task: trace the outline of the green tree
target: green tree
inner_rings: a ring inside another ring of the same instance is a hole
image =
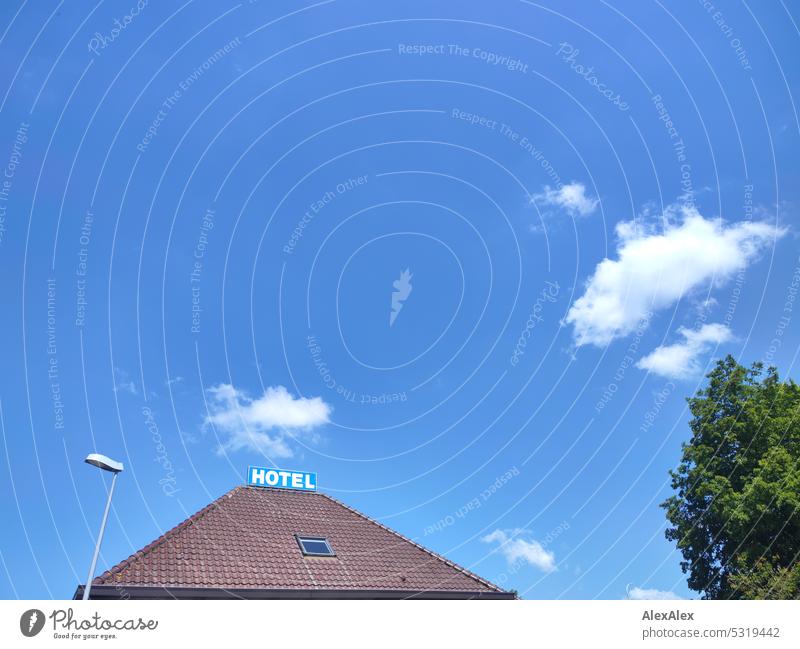
[[[775,368],[764,369],[760,362],[746,369],[728,355],[708,376],[708,385],[688,401],[691,414],[691,440],[683,445],[680,466],[670,473],[675,494],[662,504],[670,525],[665,536],[676,543],[683,556],[682,569],[688,576],[688,587],[702,593],[705,599],[732,598],[737,599],[800,598],[800,443],[800,387],[792,381],[780,382]]]

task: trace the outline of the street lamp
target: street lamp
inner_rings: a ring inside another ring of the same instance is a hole
[[[106,505],[91,565],[83,594],[83,600],[88,600],[105,528],[110,507],[115,484],[118,473],[123,471],[123,464],[115,461],[103,455],[94,453],[89,455],[85,458],[85,462],[99,468],[113,473],[112,483],[110,488]]]

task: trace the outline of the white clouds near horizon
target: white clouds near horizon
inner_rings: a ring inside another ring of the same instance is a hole
[[[733,340],[734,336],[727,326],[717,323],[706,324],[695,330],[691,330],[683,327],[678,329],[678,333],[683,337],[683,341],[658,347],[638,361],[637,367],[647,370],[664,377],[674,379],[688,379],[697,376],[701,369],[699,357],[714,346]]]
[[[682,598],[671,591],[664,591],[656,589],[646,589],[638,587],[633,587],[628,590],[628,599],[635,600],[681,600]]]
[[[506,558],[508,564],[512,565],[522,562],[527,563],[545,572],[551,572],[556,570],[554,553],[546,550],[537,540],[526,540],[520,537],[522,530],[504,530],[498,529],[480,539],[485,543],[499,543],[497,550]]]

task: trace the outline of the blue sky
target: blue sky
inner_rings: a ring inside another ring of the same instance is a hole
[[[526,598],[688,597],[677,553],[663,536],[668,477],[688,436],[686,402],[714,360],[729,352],[746,364],[762,359],[795,379],[799,334],[792,301],[800,280],[796,218],[798,201],[798,11],[779,2],[437,3],[296,2],[148,3],[4,3],[0,11],[0,165],[0,273],[3,279],[0,500],[4,521],[0,597],[69,597],[85,576],[109,481],[82,460],[94,449],[124,462],[99,565],[111,566],[243,480],[249,463],[317,471],[322,490]]]

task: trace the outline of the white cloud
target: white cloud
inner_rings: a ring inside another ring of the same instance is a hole
[[[498,529],[485,536],[481,540],[486,543],[499,543],[498,549],[505,557],[509,564],[513,565],[523,561],[545,572],[551,572],[556,570],[554,553],[547,551],[537,540],[525,540],[519,536],[524,532],[518,529],[512,530],[502,530]]]
[[[555,190],[549,186],[544,186],[542,193],[534,194],[531,200],[540,202],[546,205],[561,207],[574,216],[586,216],[593,213],[600,201],[586,195],[586,187],[581,183],[577,181],[564,185]]]
[[[745,222],[727,225],[719,220],[705,219],[694,207],[682,206],[668,209],[659,231],[633,222],[620,222],[615,229],[619,239],[615,259],[605,259],[598,264],[588,281],[583,295],[574,302],[564,321],[574,326],[574,339],[578,346],[589,344],[603,346],[634,331],[640,322],[648,322],[650,313],[673,305],[684,295],[703,286],[718,286],[730,279],[732,275],[752,262],[770,242],[786,232],[763,222]]]
[[[264,453],[269,457],[282,458],[293,456],[293,452],[288,442],[299,433],[308,432],[328,422],[331,410],[330,406],[319,397],[310,398],[294,397],[282,386],[268,387],[260,398],[254,399],[229,384],[220,384],[207,390],[210,397],[208,405],[209,413],[205,419],[205,426],[211,425],[226,436],[218,452],[246,449]]]
[[[632,600],[680,600],[684,599],[670,591],[663,591],[655,589],[646,589],[638,587],[633,587],[628,590],[628,598]]]
[[[127,372],[118,367],[114,367],[114,386],[113,390],[118,393],[121,391],[126,392],[137,397],[138,393],[136,384],[131,380]]]
[[[729,328],[721,324],[714,323],[704,325],[696,330],[690,330],[682,327],[677,331],[685,339],[681,342],[658,347],[638,362],[636,366],[667,378],[680,379],[691,378],[699,373],[701,368],[699,358],[713,346],[732,340],[733,334]]]

